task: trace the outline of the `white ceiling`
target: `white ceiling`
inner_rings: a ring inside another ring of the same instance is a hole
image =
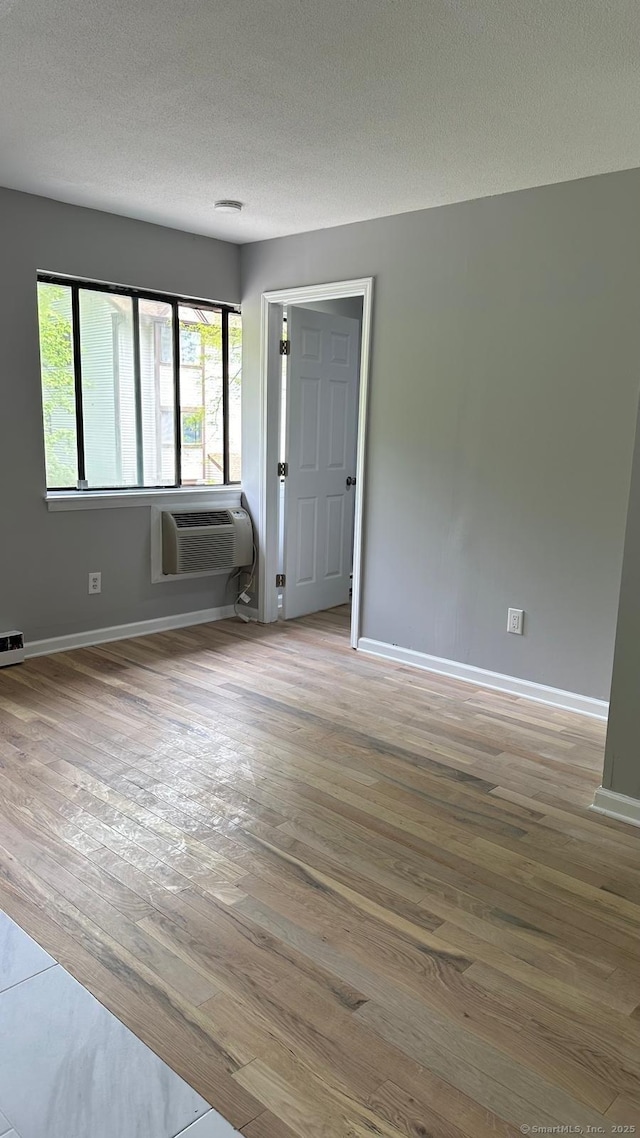
[[[629,0],[173,0],[0,0],[0,184],[240,242],[369,218],[640,165],[640,2]],[[239,198],[247,204],[241,218],[214,214],[212,204],[220,197]]]

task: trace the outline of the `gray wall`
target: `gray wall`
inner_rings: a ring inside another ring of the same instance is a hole
[[[244,246],[241,251],[245,351],[244,488],[255,507],[259,431],[258,382],[260,294],[266,290],[366,276],[375,276],[371,390],[365,499],[363,636],[600,698],[608,698],[639,380],[640,338],[640,171],[630,171]],[[526,609],[525,636],[506,633],[507,606]]]
[[[327,313],[331,315],[340,315],[362,321],[363,302],[361,297],[344,297],[319,302],[305,303],[302,307]]]
[[[621,794],[640,799],[640,421],[639,417],[636,439],[626,532],[612,683],[611,701],[607,737],[603,785]]]
[[[224,584],[219,578],[155,585],[150,584],[149,508],[131,508],[49,514],[44,502],[45,481],[38,345],[36,271],[41,270],[235,303],[240,299],[237,246],[8,190],[0,190],[0,243],[3,271],[0,286],[0,474],[0,628],[20,628],[30,640],[216,606],[224,602]],[[87,590],[88,571],[102,570],[102,595],[89,597]]]

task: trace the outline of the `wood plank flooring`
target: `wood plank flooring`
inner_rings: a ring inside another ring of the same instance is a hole
[[[640,1125],[640,832],[586,811],[602,770],[604,726],[596,721],[355,653],[349,648],[344,610],[266,628],[232,621],[43,658],[0,672],[0,906],[248,1138],[461,1138],[509,1138],[525,1127],[592,1126],[607,1134]]]

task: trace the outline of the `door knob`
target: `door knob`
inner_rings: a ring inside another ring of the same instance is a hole
[[[355,486],[356,482],[356,477],[348,476],[346,479],[346,487]]]

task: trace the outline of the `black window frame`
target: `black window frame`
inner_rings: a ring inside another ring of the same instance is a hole
[[[229,481],[229,339],[228,324],[229,314],[241,315],[241,307],[203,299],[69,277],[59,274],[37,271],[37,283],[60,285],[71,289],[72,334],[78,478],[76,488],[47,486],[47,492],[81,493],[98,493],[116,491],[123,494],[156,490],[160,493],[170,490],[189,492],[193,490],[241,485],[240,481]],[[170,305],[172,310],[172,358],[174,378],[175,482],[146,486],[142,480],[136,486],[90,487],[86,485],[86,468],[84,446],[84,432],[79,298],[80,290],[123,296],[132,299],[134,368],[138,470],[140,476],[142,460],[142,431],[139,320],[139,300],[161,301]],[[223,482],[195,487],[182,484],[182,418],[180,396],[180,324],[178,312],[181,306],[221,313],[222,388]]]

